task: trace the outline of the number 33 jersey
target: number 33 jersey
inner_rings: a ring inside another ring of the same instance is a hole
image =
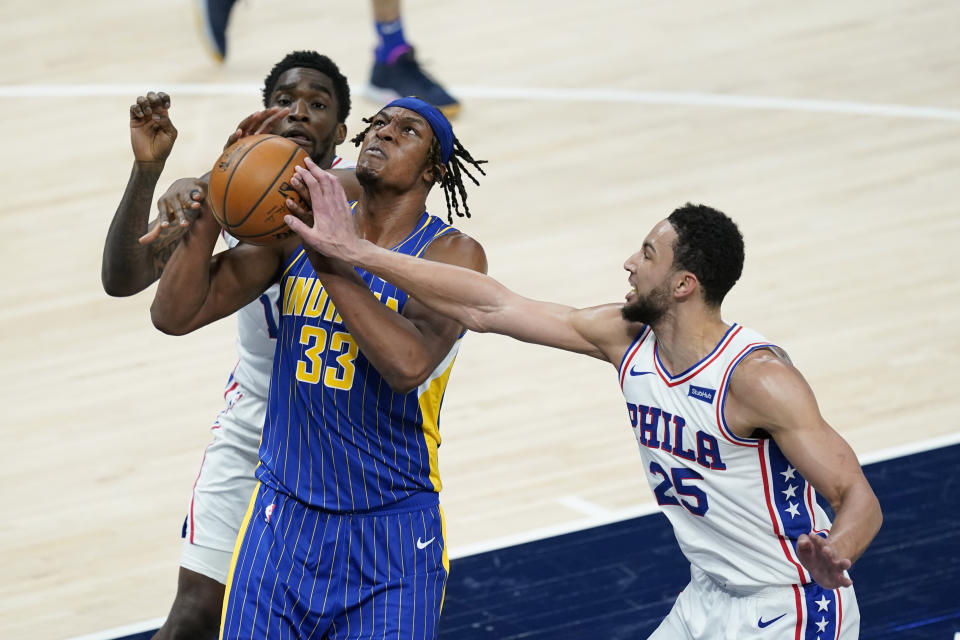
[[[642,330],[624,356],[619,373],[630,422],[639,446],[647,478],[661,508],[672,524],[679,546],[689,561],[724,586],[745,587],[809,583],[811,578],[798,559],[795,548],[798,535],[815,531],[825,535],[831,523],[817,502],[813,488],[792,466],[771,438],[741,438],[728,429],[723,411],[730,378],[737,365],[751,352],[773,346],[757,333],[734,323],[711,353],[685,372],[672,376],[660,361],[656,337],[648,326]]]
[[[301,246],[286,262],[280,283],[281,291],[279,329],[257,477],[268,485],[312,506],[332,512],[367,511],[389,506],[415,494],[441,491],[437,463],[439,441],[439,412],[446,385],[460,340],[419,387],[407,393],[395,393],[359,348]],[[439,219],[424,212],[411,233],[391,250],[419,256],[435,238],[457,231]],[[382,279],[358,268],[357,273],[382,304],[401,314],[408,300],[407,294]]]

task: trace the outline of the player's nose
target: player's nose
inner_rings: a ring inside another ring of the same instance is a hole
[[[289,108],[289,113],[287,118],[292,121],[306,121],[308,118],[308,111],[306,102],[303,100],[297,100],[291,104]]]

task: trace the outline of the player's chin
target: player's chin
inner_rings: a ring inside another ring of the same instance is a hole
[[[358,181],[361,185],[370,184],[374,184],[379,181],[379,166],[365,159],[361,159],[357,164],[355,170],[355,175]]]

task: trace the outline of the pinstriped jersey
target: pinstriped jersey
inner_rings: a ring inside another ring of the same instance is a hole
[[[267,398],[278,329],[277,320],[279,313],[279,285],[273,285],[256,300],[248,304],[237,312],[237,342],[238,362],[230,378],[239,384],[247,395],[254,395],[264,400]],[[345,169],[354,167],[355,163],[345,161],[336,155],[329,169]],[[232,248],[240,244],[238,240],[223,230],[222,235],[228,247]],[[261,425],[256,425],[258,438]]]
[[[440,492],[441,485],[437,467],[437,449],[440,443],[439,413],[446,385],[459,344],[459,340],[422,385],[409,393],[395,393],[359,349],[301,246],[288,258],[280,283],[281,291],[279,332],[257,475],[262,481],[312,506],[334,512],[364,511],[387,506],[421,492]],[[457,230],[424,211],[410,235],[391,250],[419,256],[435,238]],[[381,303],[401,314],[408,300],[407,294],[380,278],[359,268],[357,272]]]
[[[673,376],[659,359],[657,338],[648,326],[642,330],[624,356],[619,371],[620,381],[648,480],[656,498],[673,527],[678,543],[688,560],[722,585],[748,587],[810,583],[810,576],[800,563],[795,550],[797,536],[814,530],[824,534],[831,527],[828,517],[817,503],[813,488],[791,465],[772,438],[742,438],[730,431],[723,413],[731,375],[743,358],[757,349],[774,347],[758,333],[734,323],[713,351],[688,370]]]

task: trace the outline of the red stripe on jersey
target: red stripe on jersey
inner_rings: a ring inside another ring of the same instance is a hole
[[[794,590],[797,615],[797,620],[795,632],[795,640],[800,640],[801,638],[802,630],[804,619],[802,604],[802,600],[800,588],[798,585],[792,585]]]
[[[733,339],[741,330],[743,326],[737,326],[736,330],[732,331],[726,338],[722,344],[710,358],[696,366],[695,370],[690,372],[679,379],[671,381],[668,373],[661,369],[657,352],[657,347],[655,344],[655,351],[654,364],[658,374],[661,378],[670,388],[686,382],[694,377],[707,367],[720,356]]]
[[[788,561],[796,567],[798,571],[800,585],[806,582],[805,569],[793,558],[786,539],[780,525],[771,499],[769,486],[768,465],[765,453],[765,446],[758,446],[757,449],[759,457],[763,482],[764,494],[772,524],[774,533],[776,533],[783,552]]]
[[[625,375],[630,363],[642,344],[644,343],[652,330],[646,326],[641,334],[641,338],[625,358],[620,373],[620,384],[622,392],[625,378]]]
[[[207,451],[213,443],[212,441],[204,450],[204,452],[199,470],[192,489],[189,513],[190,529],[189,542],[194,545],[194,534],[195,530],[194,519],[194,504],[197,484],[201,475]]]
[[[842,621],[842,600],[839,588],[835,590],[836,598],[836,613],[837,619],[835,640],[839,640]]]

